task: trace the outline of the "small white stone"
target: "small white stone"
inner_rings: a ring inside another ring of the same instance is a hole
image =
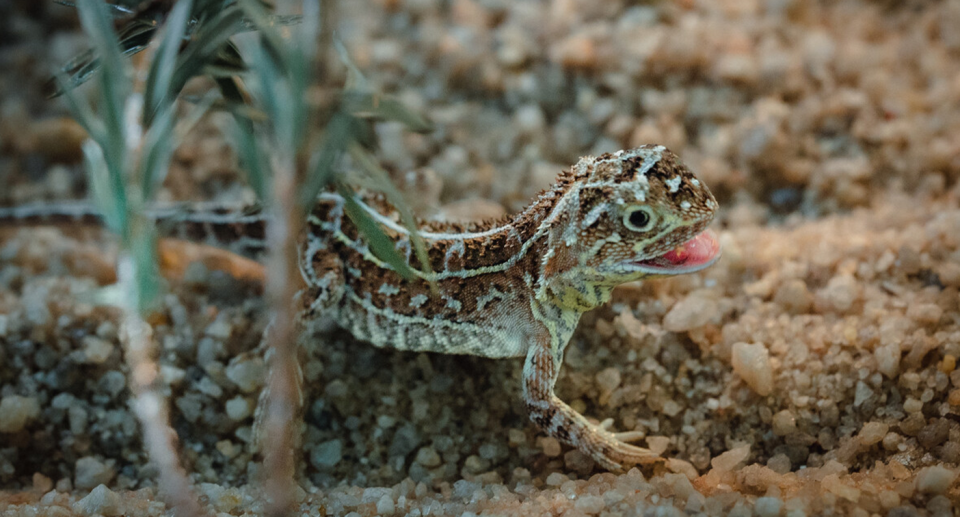
[[[782,501],[774,497],[761,497],[756,500],[754,509],[758,517],[779,517],[782,504]]]
[[[228,418],[234,421],[240,421],[250,416],[252,409],[252,405],[251,401],[241,396],[236,396],[226,402],[225,408]]]
[[[120,496],[109,489],[105,485],[101,484],[95,488],[85,497],[75,503],[73,507],[76,512],[86,516],[98,515],[109,516],[120,515]]]
[[[711,460],[711,466],[719,472],[728,472],[734,470],[738,465],[749,457],[750,449],[750,445],[744,445],[725,452],[719,455]]]
[[[922,411],[923,404],[921,401],[909,396],[903,404],[904,411],[908,413],[916,413]]]
[[[243,499],[242,493],[237,488],[226,488],[216,484],[208,483],[202,483],[198,485],[199,490],[208,500],[217,512],[231,512],[240,505]]]
[[[899,367],[901,355],[901,350],[898,344],[893,343],[885,345],[879,346],[874,350],[874,356],[876,360],[878,369],[882,374],[891,379],[897,378],[899,371]]]
[[[101,462],[96,458],[88,456],[78,459],[75,464],[75,471],[74,484],[77,489],[87,489],[108,483],[113,479],[115,473],[111,467]]]
[[[916,488],[919,492],[927,494],[944,494],[950,487],[957,475],[954,471],[938,465],[923,468],[917,475],[916,480]]]
[[[850,309],[859,296],[859,286],[855,278],[849,275],[839,275],[832,278],[821,292],[821,295],[826,303],[835,311],[842,313]]]
[[[441,459],[436,450],[431,447],[422,447],[417,453],[415,461],[420,464],[426,467],[435,467],[440,465]]]
[[[665,316],[663,322],[663,328],[671,332],[685,332],[702,326],[712,321],[717,317],[719,310],[715,301],[699,296],[689,296],[677,302]]]
[[[731,361],[734,371],[756,392],[762,396],[768,395],[774,390],[773,373],[768,351],[763,344],[749,344],[741,342],[733,344]]]
[[[230,337],[232,333],[232,325],[222,317],[219,317],[205,329],[205,334],[211,337],[219,338],[224,340]]]
[[[185,370],[172,365],[163,364],[159,369],[161,381],[166,385],[171,386],[177,386],[186,378],[186,372]]]
[[[605,392],[611,392],[620,386],[621,380],[621,375],[619,369],[614,367],[610,367],[600,371],[596,376],[596,380],[601,389]]]
[[[112,344],[96,336],[88,335],[83,340],[83,350],[86,362],[92,364],[102,364],[107,361],[114,348]]]
[[[39,404],[36,398],[30,397],[23,397],[15,395],[9,395],[4,397],[0,402],[0,433],[15,433],[21,431],[31,422],[39,416],[40,412]]]
[[[262,359],[258,358],[246,358],[235,363],[229,364],[225,370],[226,377],[235,384],[239,389],[245,393],[251,393],[261,387],[263,381],[265,369]]]
[[[548,476],[546,480],[546,485],[554,487],[559,486],[563,483],[569,479],[566,475],[558,472],[554,472]]]
[[[378,515],[390,515],[394,514],[395,510],[395,504],[392,498],[388,495],[383,495],[377,502],[376,506]]]
[[[603,498],[593,495],[586,495],[576,499],[575,508],[589,515],[593,515],[598,514],[604,510],[605,506]]]

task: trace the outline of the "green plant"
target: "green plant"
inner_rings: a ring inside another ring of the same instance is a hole
[[[198,515],[202,511],[177,460],[165,401],[158,388],[153,333],[143,317],[153,306],[160,289],[156,268],[156,229],[146,210],[164,179],[177,141],[214,101],[208,97],[179,122],[175,116],[176,99],[189,77],[211,74],[228,101],[249,103],[248,110],[235,110],[238,143],[248,180],[270,217],[267,295],[274,320],[266,337],[275,351],[269,384],[272,395],[266,411],[268,432],[283,439],[271,441],[265,457],[271,513],[281,514],[290,508],[294,473],[289,429],[297,414],[295,359],[291,344],[296,341],[295,304],[299,282],[295,249],[305,214],[322,188],[335,188],[346,196],[348,213],[368,241],[372,251],[402,274],[411,275],[410,266],[367,213],[355,207],[352,183],[380,189],[399,207],[404,207],[401,197],[369,153],[373,122],[384,119],[399,120],[415,130],[429,130],[430,124],[395,100],[374,90],[350,61],[343,46],[336,47],[348,73],[345,87],[336,86],[333,101],[319,106],[310,102],[310,89],[323,79],[315,71],[327,68],[325,51],[334,38],[321,28],[321,0],[303,0],[302,15],[275,16],[259,0],[218,1],[214,0],[146,1],[133,10],[95,0],[80,0],[77,4],[83,28],[92,41],[92,49],[64,68],[56,83],[90,138],[83,146],[92,197],[108,227],[119,235],[118,285],[104,297],[122,308],[122,337],[131,372],[130,381],[150,458],[159,466],[161,492],[179,515]],[[259,32],[247,66],[229,37],[248,28]],[[429,274],[429,262],[409,209],[401,208],[403,221],[411,228],[420,266]],[[98,114],[73,89],[79,84],[96,77]],[[125,55],[146,52],[133,75]],[[243,85],[238,74],[250,70],[249,95],[240,95]],[[124,13],[117,33],[109,8]],[[302,22],[281,34],[277,27],[293,20]],[[348,175],[349,163],[359,168]]]

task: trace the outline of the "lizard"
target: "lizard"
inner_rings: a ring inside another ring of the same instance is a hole
[[[616,285],[643,279],[696,272],[714,264],[721,254],[716,234],[707,229],[719,206],[711,192],[672,151],[656,144],[581,159],[521,212],[499,220],[463,224],[420,219],[417,228],[426,245],[431,268],[420,268],[408,231],[399,221],[399,214],[380,193],[353,191],[354,201],[373,218],[410,265],[415,277],[405,278],[375,255],[346,215],[344,195],[335,191],[322,192],[309,212],[298,251],[300,272],[306,284],[299,296],[301,323],[330,317],[359,340],[404,351],[463,354],[494,358],[524,358],[521,392],[530,419],[547,435],[576,448],[607,470],[618,471],[632,465],[663,461],[655,452],[629,443],[638,433],[614,433],[604,424],[594,424],[553,394],[565,351],[583,314],[609,301]],[[254,258],[264,251],[265,215],[252,213],[239,216],[165,213],[154,216],[159,220],[173,220],[174,236],[203,240]],[[22,209],[19,218],[43,220],[43,211]],[[77,207],[70,216],[74,221],[90,216]]]

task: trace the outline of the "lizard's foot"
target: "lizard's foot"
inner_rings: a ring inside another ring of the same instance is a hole
[[[625,443],[644,437],[643,433],[639,432],[614,433],[609,431],[612,421],[594,425],[555,396],[545,401],[529,401],[527,406],[531,419],[547,434],[571,445],[590,457],[605,469],[617,472],[638,464],[650,464],[665,461],[659,455],[648,449]]]
[[[665,461],[659,455],[648,449],[629,444],[628,441],[635,441],[644,437],[644,433],[636,431],[620,433],[613,433],[599,426],[592,426],[587,432],[589,446],[583,448],[597,463],[606,469],[614,472],[624,470],[630,466],[639,464],[643,465],[657,463]]]

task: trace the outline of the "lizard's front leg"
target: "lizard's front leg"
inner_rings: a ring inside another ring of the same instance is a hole
[[[523,395],[530,417],[546,434],[575,447],[592,458],[606,470],[619,471],[630,465],[663,461],[650,450],[628,444],[618,439],[617,435],[587,421],[585,417],[578,413],[554,394],[554,387],[562,360],[564,344],[552,338],[549,332],[543,331],[527,354],[523,372]]]

